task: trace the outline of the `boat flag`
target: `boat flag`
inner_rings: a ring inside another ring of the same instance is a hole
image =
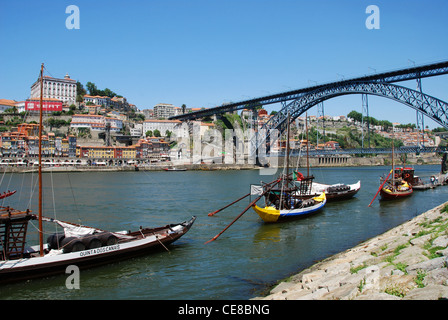
[[[303,180],[304,176],[299,172],[298,171],[294,171],[293,174],[293,180],[295,180],[299,181]]]
[[[251,185],[251,189],[250,194],[253,195],[262,195],[263,193],[263,187],[259,185]]]

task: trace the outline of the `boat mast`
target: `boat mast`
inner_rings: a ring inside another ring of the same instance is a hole
[[[40,112],[39,135],[39,139],[38,144],[39,148],[38,159],[38,164],[39,198],[39,213],[38,217],[39,223],[39,236],[40,256],[44,256],[43,243],[43,235],[42,212],[42,156],[41,158],[42,150],[42,133],[43,119],[42,115],[43,105],[43,73],[44,65],[43,62],[41,66],[40,79]]]
[[[395,176],[394,159],[394,128],[393,126],[392,139],[392,184],[395,185]]]
[[[306,112],[305,125],[306,134],[307,144],[307,158],[306,156],[307,164],[307,177],[309,177],[309,141],[308,124],[308,119],[307,114]]]
[[[290,136],[290,115],[288,111],[287,122],[287,135],[286,144],[287,142],[286,149],[286,178],[288,182],[289,170],[289,164],[290,146],[290,140],[289,142]]]

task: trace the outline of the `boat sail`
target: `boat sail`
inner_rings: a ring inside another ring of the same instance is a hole
[[[184,235],[192,226],[196,218],[195,216],[183,222],[155,228],[141,228],[132,232],[111,232],[45,217],[42,208],[42,161],[41,157],[42,149],[42,104],[43,76],[44,64],[42,64],[40,75],[41,86],[40,109],[39,142],[39,212],[37,216],[29,210],[21,211],[6,207],[0,207],[0,283],[5,283],[52,275],[64,274],[68,265],[75,265],[81,269],[105,264],[140,255],[146,254],[153,249],[164,248]],[[26,247],[26,239],[28,222],[32,220],[38,220],[39,245]],[[44,231],[43,226],[44,221],[56,223],[64,228],[64,233],[56,233],[49,236],[45,244],[43,240]]]

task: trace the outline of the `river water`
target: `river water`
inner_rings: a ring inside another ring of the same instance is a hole
[[[194,299],[248,299],[262,294],[268,286],[305,268],[322,259],[352,247],[363,241],[382,233],[448,200],[448,185],[425,191],[415,191],[411,198],[392,202],[375,201],[371,208],[367,207],[379,187],[379,177],[389,171],[389,167],[349,167],[345,168],[320,168],[312,170],[317,182],[351,184],[361,179],[361,189],[354,199],[341,202],[328,203],[323,210],[312,216],[298,220],[275,224],[264,224],[251,209],[216,241],[204,244],[227,226],[250,203],[247,198],[212,217],[206,215],[248,193],[250,185],[273,180],[272,176],[261,176],[257,170],[237,171],[134,172],[45,173],[44,215],[113,231],[135,229],[141,226],[158,226],[184,221],[194,215],[198,217],[192,229],[182,238],[169,247],[169,252],[163,250],[141,257],[81,272],[80,290],[70,290],[65,287],[66,275],[0,286],[0,299]],[[18,209],[26,208],[37,180],[36,174],[4,174],[1,181],[2,190],[19,190],[4,203]],[[415,166],[416,174],[426,178],[440,170],[440,166]],[[37,238],[35,227],[29,226],[30,240]],[[31,209],[37,213],[36,199],[31,199]]]

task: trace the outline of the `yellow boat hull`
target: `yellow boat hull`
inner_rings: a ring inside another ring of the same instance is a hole
[[[303,208],[289,209],[279,210],[273,207],[269,206],[262,208],[256,205],[252,207],[254,211],[258,214],[263,221],[269,223],[277,222],[285,218],[295,218],[306,215],[314,213],[322,208],[326,203],[326,197],[324,193],[318,197],[313,198],[317,203],[311,206]]]

